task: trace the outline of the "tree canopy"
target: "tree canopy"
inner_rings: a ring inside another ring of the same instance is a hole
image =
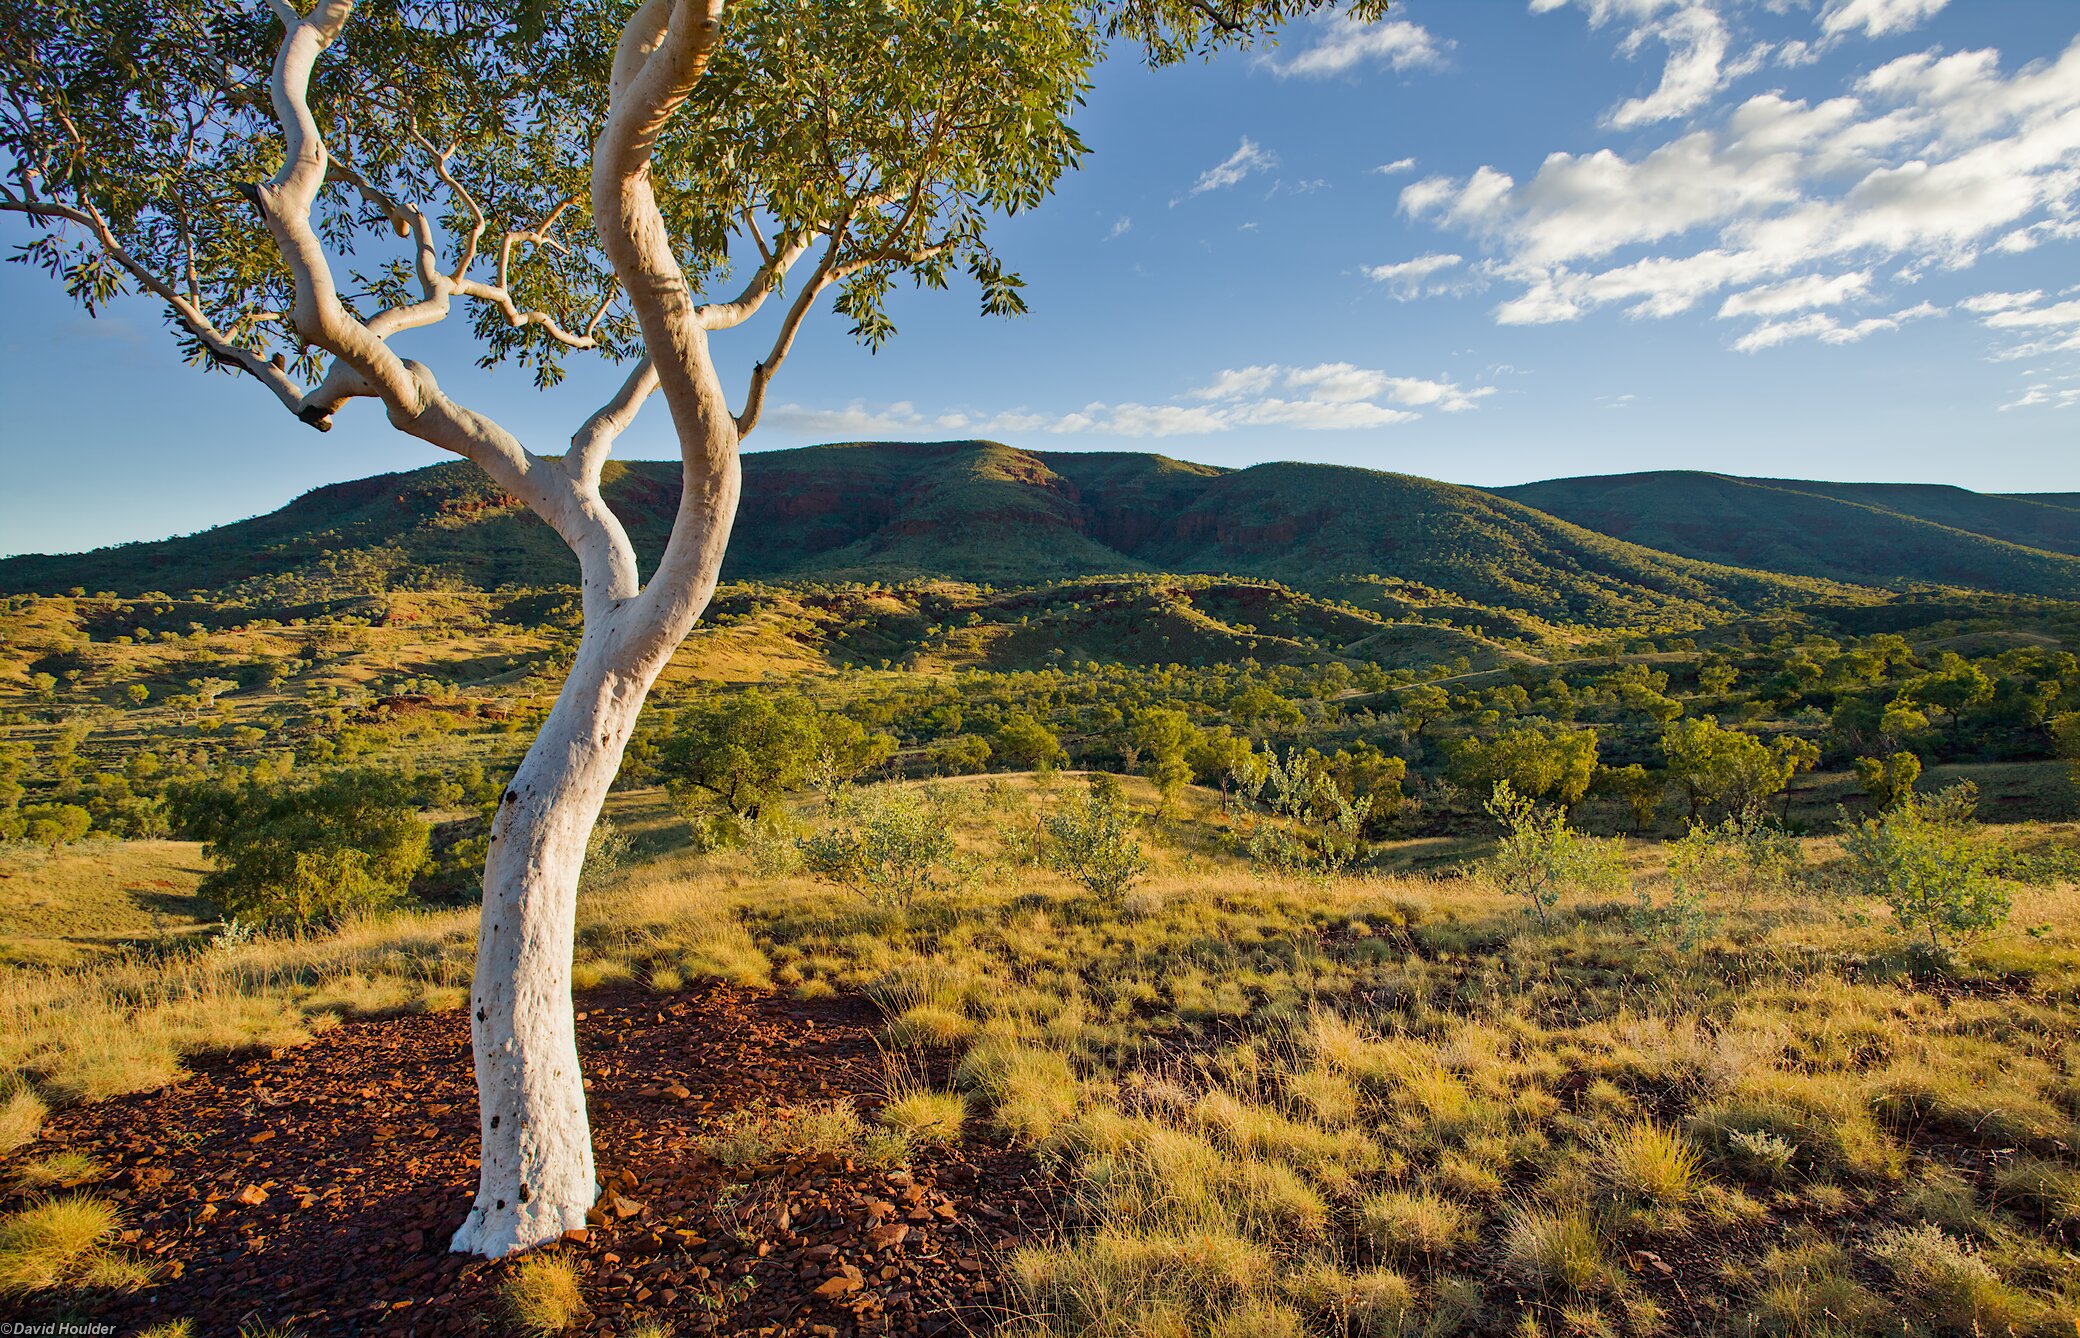
[[[592,220],[591,179],[613,89],[635,64],[618,39],[630,19],[675,6],[611,0],[325,0],[302,12],[285,0],[0,0],[0,69],[11,95],[0,107],[0,144],[11,164],[0,207],[27,215],[40,232],[21,258],[49,271],[91,312],[126,290],[161,300],[191,362],[251,374],[308,421],[324,427],[345,397],[372,389],[334,363],[312,332],[262,183],[318,138],[323,171],[310,216],[315,241],[344,264],[335,286],[349,316],[381,339],[467,308],[487,364],[512,359],[553,384],[571,352],[641,356],[645,339]],[[898,276],[935,288],[965,271],[991,314],[1022,311],[1020,284],[985,238],[988,218],[1036,206],[1085,150],[1070,120],[1106,50],[1123,41],[1159,65],[1256,39],[1285,19],[1326,8],[1326,0],[1127,0],[1123,3],[947,0],[718,0],[709,7],[722,28],[703,72],[653,135],[648,164],[665,230],[694,292],[734,280],[741,293],[701,308],[714,325],[747,319],[799,261],[810,271],[790,286],[791,311],[744,397],[749,421],[810,300],[828,288],[856,335],[872,345],[894,333],[885,300]],[[309,128],[268,82],[284,50],[285,22],[329,34],[308,78]],[[1383,13],[1384,0],[1358,0],[1353,16]]]

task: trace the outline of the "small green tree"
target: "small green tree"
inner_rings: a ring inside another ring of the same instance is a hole
[[[1666,778],[1650,771],[1640,764],[1635,763],[1616,768],[1599,766],[1592,788],[1597,792],[1616,799],[1625,805],[1631,817],[1633,831],[1637,833],[1653,823],[1667,788]]]
[[[1478,793],[1491,791],[1497,783],[1507,782],[1513,792],[1534,802],[1551,803],[1570,810],[1587,794],[1597,770],[1598,737],[1594,729],[1543,728],[1526,724],[1512,727],[1491,740],[1461,740],[1448,748],[1452,778]]]
[[[1922,763],[1916,754],[1902,750],[1884,758],[1864,757],[1854,760],[1854,769],[1861,786],[1877,807],[1887,809],[1896,807],[1912,795],[1914,786],[1922,771]]]
[[[1050,771],[1067,757],[1057,735],[1028,712],[1019,711],[1009,714],[997,731],[995,751],[1015,766],[1044,773]]]
[[[596,821],[588,837],[585,860],[581,870],[581,887],[590,888],[625,865],[632,853],[634,842],[630,834],[603,814]]]
[[[957,735],[952,737],[936,740],[927,748],[926,754],[934,769],[939,775],[961,775],[978,773],[985,770],[992,755],[992,749],[988,740],[976,735]]]
[[[1564,810],[1539,804],[1514,792],[1507,781],[1498,781],[1484,806],[1489,814],[1505,827],[1497,852],[1482,862],[1479,869],[1507,894],[1523,900],[1543,925],[1551,924],[1551,913],[1567,889],[1610,890],[1623,880],[1622,855],[1615,843],[1584,836],[1569,825]]]
[[[1793,774],[1817,760],[1818,752],[1808,741],[1785,738],[1776,748],[1745,732],[1725,729],[1709,716],[1675,721],[1662,735],[1662,749],[1667,760],[1669,777],[1687,799],[1691,820],[1712,807],[1730,812],[1756,808],[1786,788]]]
[[[811,873],[877,903],[908,906],[923,896],[947,886],[942,875],[955,856],[955,844],[944,808],[919,791],[882,785],[860,790],[847,790],[840,798],[828,828],[798,840],[805,868]]]
[[[1430,726],[1450,711],[1450,696],[1443,688],[1428,684],[1411,686],[1399,693],[1397,703],[1402,720],[1412,737],[1422,738]]]
[[[2075,785],[2080,785],[2080,711],[2062,713],[2052,718],[2049,727],[2059,756],[2068,761]]]
[[[1722,662],[1712,662],[1701,666],[1698,675],[1698,681],[1701,692],[1711,696],[1722,696],[1730,692],[1738,680],[1740,674],[1733,666]]]
[[[299,927],[329,923],[394,904],[406,896],[412,878],[429,863],[431,829],[418,815],[419,796],[408,781],[376,769],[343,770],[301,787],[255,783],[205,787],[182,794],[180,805],[188,832],[206,841],[205,853],[218,867],[198,889],[203,896],[242,921]]]
[[[1987,701],[1993,696],[1994,683],[1984,670],[1953,652],[1945,652],[1936,671],[1908,683],[1901,696],[1923,707],[1934,709],[1947,717],[1947,728],[1954,733],[1966,711]]]
[[[659,749],[657,767],[681,808],[698,820],[707,808],[718,807],[738,820],[755,821],[781,797],[823,779],[833,786],[884,762],[894,751],[893,737],[868,731],[848,717],[821,713],[807,698],[792,695],[776,698],[754,689],[706,700],[681,713],[671,734]]]
[[[1893,911],[1900,933],[1927,936],[1929,950],[1940,959],[1954,947],[2004,923],[2012,902],[1974,838],[1972,816],[1977,800],[1976,786],[1962,781],[1930,796],[1908,796],[1885,814],[1857,822],[1842,838],[1851,884],[1859,892],[1884,902]]]
[[[19,811],[23,830],[21,839],[50,849],[76,843],[87,835],[93,823],[89,809],[69,803],[45,803],[25,806]]]
[[[1083,794],[1065,802],[1043,820],[1048,841],[1045,856],[1048,866],[1081,884],[1096,897],[1117,901],[1149,868],[1138,838],[1138,823],[1116,778],[1095,772]]]
[[[1786,890],[1804,869],[1803,852],[1796,839],[1759,810],[1749,809],[1734,812],[1717,824],[1694,823],[1684,836],[1667,848],[1668,870],[1678,901],[1696,898],[1731,899],[1746,908],[1757,892]]]
[[[1371,796],[1354,797],[1346,792],[1317,751],[1293,749],[1282,759],[1268,747],[1262,757],[1258,782],[1248,793],[1270,811],[1257,816],[1245,846],[1253,862],[1287,876],[1325,878],[1338,874],[1363,851],[1362,832],[1372,806]]]

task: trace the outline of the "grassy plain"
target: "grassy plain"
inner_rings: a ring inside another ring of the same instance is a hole
[[[632,979],[664,994],[707,976],[793,993],[863,992],[882,1008],[892,1076],[936,1055],[955,1076],[951,1091],[903,1084],[889,1119],[903,1137],[943,1137],[947,1122],[1003,1129],[1057,1167],[1070,1209],[1060,1232],[1004,1261],[1014,1289],[1002,1326],[1019,1334],[1157,1336],[1383,1333],[2071,1334],[2080,1311],[2080,1162],[2080,904],[2069,884],[2017,889],[2012,925],[1930,976],[1890,930],[1886,911],[1845,889],[1832,837],[1803,840],[1804,871],[1785,886],[1718,898],[1704,922],[1674,925],[1661,845],[1628,843],[1626,892],[1569,895],[1544,927],[1476,872],[1269,879],[1233,851],[1218,796],[1194,789],[1165,809],[1153,788],[1130,780],[1152,871],[1122,898],[1104,902],[1030,861],[1028,833],[1082,781],[1062,774],[928,782],[959,836],[948,889],[907,905],[877,904],[804,878],[785,841],[699,854],[654,794],[617,795],[613,815],[646,853],[582,897],[578,987]],[[403,914],[315,936],[157,953],[133,949],[67,968],[13,969],[0,986],[0,1059],[17,1091],[55,1104],[172,1081],[183,1053],[293,1042],[343,1015],[460,1005],[474,945],[473,912]],[[144,867],[179,868],[191,849],[168,843],[157,853],[88,848],[51,862],[125,934],[141,911],[124,897]],[[0,884],[10,924],[37,924],[19,876]],[[2076,826],[2047,822],[2009,837],[2070,846]]]

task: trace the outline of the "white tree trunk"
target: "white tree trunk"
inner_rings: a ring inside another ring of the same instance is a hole
[[[540,733],[501,799],[487,859],[477,961],[470,1002],[480,1113],[481,1159],[479,1190],[472,1209],[452,1240],[451,1249],[495,1258],[556,1240],[565,1230],[582,1228],[598,1194],[579,1058],[575,1043],[571,985],[577,890],[587,843],[658,665],[615,663],[629,658],[611,619],[602,627],[587,626],[573,669]]]

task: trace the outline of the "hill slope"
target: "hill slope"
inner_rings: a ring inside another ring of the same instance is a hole
[[[1029,453],[989,442],[830,445],[746,456],[744,498],[725,575],[727,579],[826,580],[945,578],[1013,585],[1073,576],[1159,571],[1271,577],[1302,589],[1346,588],[1352,578],[1409,582],[1471,602],[1557,621],[1646,626],[1851,593],[1828,584],[1702,563],[1618,541],[1481,490],[1370,470],[1276,463],[1233,472],[1136,453]],[[225,591],[277,601],[416,585],[537,586],[573,581],[575,564],[549,530],[467,465],[458,462],[317,489],[277,512],[195,536],[61,557],[29,556],[0,561],[0,590]],[[605,491],[647,566],[661,550],[678,497],[676,465],[638,461],[610,468]]]
[[[1612,537],[1702,560],[1848,582],[1886,585],[1925,583],[2066,599],[2080,598],[2080,514],[2037,499],[1989,496],[1929,485],[1838,484],[1746,478],[1695,472],[1670,471],[1554,480],[1494,490],[1499,494]]]

